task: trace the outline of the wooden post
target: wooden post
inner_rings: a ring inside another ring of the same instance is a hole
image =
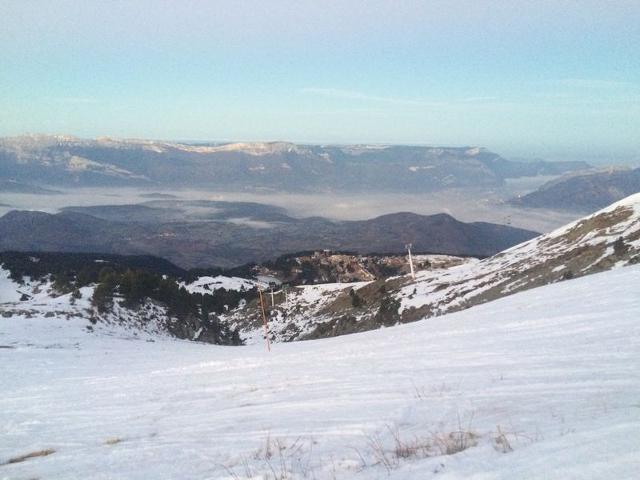
[[[270,351],[270,344],[268,327],[267,320],[264,303],[262,290],[260,288],[259,293],[259,295],[262,314],[265,338],[267,351],[271,352]]]

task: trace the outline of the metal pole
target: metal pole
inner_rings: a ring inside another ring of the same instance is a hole
[[[262,314],[265,338],[267,351],[271,352],[270,351],[270,344],[268,327],[267,320],[264,303],[262,290],[259,290],[259,295]]]
[[[410,273],[412,278],[415,279],[415,275],[414,268],[411,251],[412,244],[407,244],[406,247],[408,251],[408,256],[410,268]]]
[[[282,288],[282,289],[284,293],[284,308],[282,309],[283,313],[283,317],[286,318],[288,309],[289,308],[288,295],[288,288],[284,284]]]

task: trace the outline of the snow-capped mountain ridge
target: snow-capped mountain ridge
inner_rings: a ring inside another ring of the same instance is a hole
[[[507,178],[558,174],[585,168],[587,164],[580,162],[543,162],[533,163],[509,161],[485,149],[476,147],[441,147],[398,145],[322,145],[296,144],[284,141],[197,144],[138,139],[117,139],[106,137],[95,139],[79,139],[74,137],[33,135],[24,137],[0,138],[0,173],[24,183],[66,186],[107,186],[146,185],[220,187],[233,190],[270,188],[285,191],[403,191],[425,191],[453,187],[502,186]],[[95,167],[81,171],[68,168],[71,157],[80,157]],[[128,174],[114,176],[109,173],[117,170]],[[97,168],[95,164],[102,164],[103,170]]]

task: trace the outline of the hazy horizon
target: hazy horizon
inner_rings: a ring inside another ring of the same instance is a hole
[[[634,1],[599,2],[595,1],[430,1],[296,1],[176,2],[147,0],[103,2],[72,0],[15,2],[0,0],[0,60],[4,66],[0,74],[0,137],[35,132],[68,134],[84,137],[101,136],[174,139],[226,139],[232,141],[284,140],[299,143],[367,143],[483,146],[502,155],[556,159],[601,158],[604,163],[640,159],[640,64],[637,53],[640,42],[640,4]]]

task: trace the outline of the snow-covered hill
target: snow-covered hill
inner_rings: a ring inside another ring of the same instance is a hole
[[[604,209],[552,232],[538,237],[477,263],[468,263],[459,267],[435,274],[431,272],[420,272],[415,281],[402,287],[398,296],[401,301],[401,312],[416,310],[410,314],[415,318],[422,318],[426,313],[437,314],[485,302],[515,292],[558,281],[640,262],[640,193],[628,197]]]
[[[166,303],[159,302],[148,298],[136,305],[128,305],[121,296],[115,295],[109,309],[102,311],[92,304],[92,299],[96,286],[92,284],[78,289],[74,292],[62,293],[57,291],[49,277],[35,280],[26,277],[19,283],[10,278],[10,272],[0,266],[0,318],[8,318],[18,321],[26,321],[33,318],[47,318],[50,322],[63,321],[73,321],[77,327],[89,332],[125,332],[133,338],[177,338],[210,343],[226,343],[216,325],[193,315],[179,316],[171,312]],[[243,286],[238,278],[221,276],[222,280],[214,280],[218,277],[202,277],[199,282],[188,284],[186,288],[196,292],[200,289],[211,293],[221,287],[220,282],[228,289],[239,288]],[[247,279],[246,285],[253,285]],[[213,282],[205,282],[208,278]]]
[[[273,339],[283,341],[305,338],[317,338],[361,331],[437,316],[445,313],[464,309],[531,288],[640,262],[640,194],[635,194],[602,210],[563,227],[480,261],[469,260],[460,266],[444,269],[428,269],[417,272],[415,280],[408,275],[369,283],[337,284],[292,289],[287,296],[280,295],[270,310],[270,329]],[[261,312],[256,303],[244,310],[233,312],[226,317],[226,321],[243,331],[246,339],[257,339],[261,334]]]
[[[209,276],[202,276],[190,283],[182,282],[179,284],[185,287],[189,292],[207,294],[220,289],[239,291],[249,290],[257,287],[264,288],[268,285],[265,283],[250,279],[238,277],[231,277],[222,275],[218,275],[213,277]]]
[[[640,266],[631,266],[523,292],[462,312],[382,330],[324,340],[274,345],[270,354],[262,346],[218,347],[156,337],[154,342],[142,341],[115,326],[89,334],[80,319],[0,317],[0,478],[253,479],[261,478],[380,479],[635,479],[640,465],[640,294]]]

